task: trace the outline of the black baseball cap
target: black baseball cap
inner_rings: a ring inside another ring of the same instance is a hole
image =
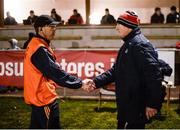
[[[47,25],[51,26],[60,24],[60,22],[55,21],[53,18],[48,15],[40,15],[40,17],[39,15],[35,21],[34,26],[34,28],[41,27],[43,27]]]

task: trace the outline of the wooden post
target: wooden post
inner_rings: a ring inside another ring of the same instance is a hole
[[[169,114],[170,106],[170,100],[171,90],[171,86],[169,85],[167,85],[168,92],[167,95],[167,116]]]
[[[3,20],[4,22],[4,0],[0,0],[0,27],[3,27],[4,23]]]
[[[101,102],[102,94],[103,93],[99,92],[99,103],[98,110],[100,110],[101,106]]]
[[[180,0],[179,1],[179,14],[180,12]]]
[[[180,15],[180,0],[179,1],[179,11],[178,11]],[[179,17],[179,19],[180,19],[180,18]],[[180,23],[180,22],[179,21],[179,23]]]
[[[90,24],[89,18],[90,14],[90,0],[86,0],[85,5],[86,3],[85,9],[86,7],[86,24]]]
[[[180,111],[180,87],[178,87],[179,99],[178,98],[179,102],[178,107],[178,111]]]

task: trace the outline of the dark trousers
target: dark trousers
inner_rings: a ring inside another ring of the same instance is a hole
[[[134,124],[136,123],[132,124],[131,124],[127,122],[122,122],[118,120],[117,130],[118,129],[145,129],[145,124],[144,123],[140,124]]]
[[[50,104],[45,106],[39,107],[32,105],[31,121],[30,125],[30,129],[58,129],[62,128],[60,127],[59,110],[59,105],[57,101],[54,101],[54,102]]]

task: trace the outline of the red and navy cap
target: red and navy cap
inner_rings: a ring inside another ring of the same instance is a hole
[[[139,26],[140,21],[136,12],[130,11],[126,11],[125,13],[120,15],[117,20],[117,23],[121,24],[129,28],[134,29]]]

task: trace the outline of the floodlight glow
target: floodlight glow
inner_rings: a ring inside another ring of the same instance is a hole
[[[93,13],[89,16],[90,20],[90,24],[100,24],[101,19],[102,15],[99,13]]]
[[[18,2],[15,0],[4,0],[4,9],[5,9],[4,13],[4,17],[6,17],[6,12],[9,11],[11,16],[15,18],[17,22],[22,23],[22,18],[21,17],[23,14],[23,9],[22,11],[23,4],[22,4],[24,0],[18,0]]]

